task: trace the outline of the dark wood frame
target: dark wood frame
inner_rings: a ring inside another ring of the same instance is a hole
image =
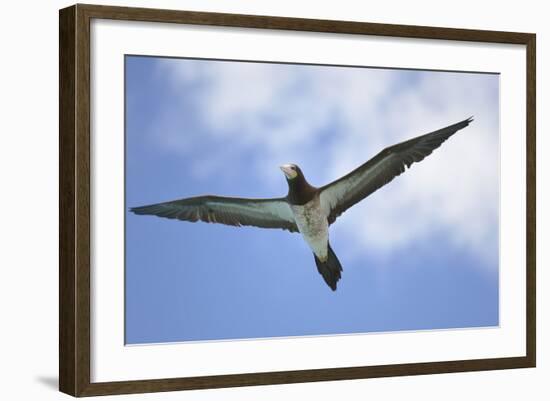
[[[60,139],[59,202],[60,231],[59,300],[59,390],[74,396],[83,396],[164,391],[350,379],[533,367],[536,363],[536,286],[535,253],[536,180],[535,87],[536,61],[535,56],[536,34],[365,23],[354,22],[182,11],[88,5],[78,4],[61,10],[59,16],[60,101],[59,106]],[[90,101],[90,22],[92,18],[192,24],[203,25],[352,34],[517,44],[526,45],[527,87],[527,113],[526,126],[527,158],[526,295],[526,356],[501,358],[306,370],[147,380],[90,383]]]

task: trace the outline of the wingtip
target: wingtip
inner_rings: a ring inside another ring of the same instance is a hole
[[[468,124],[474,121],[474,117],[473,115],[471,116],[464,121]]]

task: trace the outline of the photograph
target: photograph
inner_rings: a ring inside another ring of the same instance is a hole
[[[361,17],[360,12],[349,14],[249,10],[148,8],[77,4],[59,9],[58,42],[58,230],[58,319],[58,363],[59,391],[76,397],[258,386],[261,395],[273,387],[305,389],[300,383],[330,382],[340,395],[366,378],[383,393],[399,388],[394,398],[415,393],[410,389],[382,384],[408,382],[425,396],[426,380],[450,381],[468,377],[472,385],[458,387],[471,391],[480,377],[493,377],[504,396],[531,386],[530,378],[522,386],[502,387],[502,375],[527,374],[537,366],[537,213],[537,84],[537,28],[517,22],[474,23],[471,11],[465,13],[470,20],[416,17]]]
[[[263,339],[499,327],[500,76],[497,72],[424,70],[373,66],[305,64],[254,60],[234,60],[128,55],[124,59],[124,159],[125,267],[125,345],[210,341]]]

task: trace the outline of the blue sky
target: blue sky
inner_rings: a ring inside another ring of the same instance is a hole
[[[332,293],[317,272],[311,251],[299,235],[284,231],[175,221],[148,216],[126,215],[126,344],[146,343],[473,327],[498,325],[498,302],[499,96],[498,75],[177,59],[126,56],[126,208],[207,193],[232,196],[269,197],[286,195],[286,181],[277,166],[286,162],[298,162],[313,185],[323,185],[362,163],[387,146],[475,115],[475,123],[449,140],[428,158],[341,216],[331,228],[331,244],[345,269],[337,291]]]

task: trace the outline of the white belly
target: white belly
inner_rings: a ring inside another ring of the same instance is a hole
[[[291,208],[294,214],[295,220],[298,228],[303,237],[317,257],[323,261],[327,259],[328,253],[328,221],[321,209],[319,197],[316,197],[305,205],[291,205]]]

